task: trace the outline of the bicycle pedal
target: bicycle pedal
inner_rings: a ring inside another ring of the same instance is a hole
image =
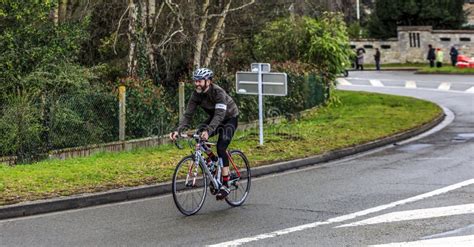
[[[225,188],[220,189],[216,196],[216,200],[222,200],[226,198],[230,193],[230,190],[229,189],[224,187]]]

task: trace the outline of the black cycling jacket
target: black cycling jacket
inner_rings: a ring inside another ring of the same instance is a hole
[[[239,113],[237,106],[232,98],[226,93],[224,89],[215,84],[211,83],[207,92],[199,94],[194,90],[188,103],[187,108],[182,119],[179,124],[178,131],[180,132],[186,128],[190,128],[189,124],[196,110],[197,106],[200,106],[209,116],[209,121],[207,121],[208,124],[206,130],[210,133],[208,134],[213,134],[219,125],[225,120],[233,117],[237,117]]]

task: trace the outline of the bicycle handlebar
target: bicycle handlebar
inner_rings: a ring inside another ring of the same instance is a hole
[[[202,145],[213,146],[217,144],[211,142],[205,141],[202,140],[201,135],[197,132],[193,133],[189,133],[189,132],[187,133],[180,133],[179,132],[178,137],[174,142],[175,146],[179,149],[184,149],[184,146],[180,144],[178,140],[181,139],[189,139],[189,145],[192,146],[191,142],[191,139],[195,140],[198,144]]]

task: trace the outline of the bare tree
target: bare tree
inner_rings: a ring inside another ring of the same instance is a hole
[[[232,0],[228,0],[219,14],[209,14],[209,0],[204,0],[202,7],[202,13],[200,25],[198,34],[195,45],[193,65],[195,69],[196,68],[200,67],[203,55],[204,37],[208,28],[208,20],[216,17],[218,18],[214,25],[212,29],[212,33],[206,46],[208,47],[206,54],[204,58],[204,66],[209,66],[212,59],[213,55],[215,49],[219,38],[219,34],[223,31],[223,27],[228,13],[231,12],[243,9],[255,3],[255,0],[251,0],[238,6],[231,9]]]
[[[206,30],[208,18],[209,4],[210,0],[204,0],[203,4],[202,5],[202,15],[199,28],[198,33],[196,40],[194,51],[193,67],[195,68],[199,68],[201,64],[201,56],[203,43],[205,34],[206,34]]]
[[[50,15],[52,20],[54,24],[54,25],[58,25],[59,21],[59,10],[58,6],[53,6],[53,9],[51,11],[51,15]]]
[[[217,44],[218,39],[219,35],[223,30],[224,22],[230,7],[232,0],[229,0],[227,4],[225,5],[224,9],[221,14],[222,15],[217,18],[219,18],[216,24],[213,32],[209,40],[209,47],[204,63],[204,67],[208,67],[210,63],[213,56],[214,50]]]
[[[63,23],[66,19],[67,12],[68,0],[59,0],[59,5],[58,10],[59,8],[59,15],[58,13],[59,19],[59,23]]]
[[[137,6],[135,5],[134,0],[128,0],[128,5],[127,10],[129,14],[128,37],[130,44],[129,43],[129,48],[127,64],[127,72],[128,76],[133,77],[137,76],[136,75],[137,70],[136,69],[137,63],[135,51],[136,47],[136,40],[137,42],[136,34],[137,10]]]

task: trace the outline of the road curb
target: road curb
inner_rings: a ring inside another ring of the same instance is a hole
[[[112,190],[104,192],[89,194],[85,194],[61,198],[35,201],[5,206],[0,207],[0,220],[4,219],[35,215],[65,210],[75,209],[125,201],[167,194],[171,192],[171,183],[167,182],[154,185],[149,185],[130,188]],[[352,147],[345,148],[332,151],[319,155],[294,160],[286,161],[264,166],[252,168],[252,177],[256,177],[286,171],[292,169],[296,169],[341,158],[399,142],[418,135],[425,132],[441,123],[444,119],[446,115],[442,113],[431,121],[421,126],[395,135]]]
[[[428,75],[449,75],[466,76],[470,76],[474,75],[474,73],[455,73],[439,72],[428,72],[419,71],[415,72],[415,74]]]

